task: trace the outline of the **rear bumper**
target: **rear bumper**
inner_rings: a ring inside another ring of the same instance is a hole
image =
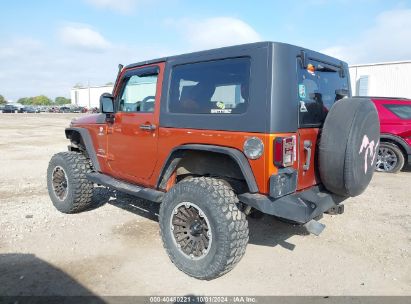
[[[275,199],[265,195],[259,194],[245,193],[239,195],[239,200],[244,203],[262,212],[302,224],[304,224],[325,212],[331,208],[336,206],[347,198],[345,197],[341,197],[330,193],[318,186],[316,186],[309,189],[296,193],[288,195]]]

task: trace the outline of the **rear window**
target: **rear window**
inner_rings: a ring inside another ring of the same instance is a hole
[[[298,85],[299,107],[299,123],[300,127],[317,127],[322,125],[329,110],[334,103],[348,94],[348,81],[347,72],[341,73],[340,68],[316,61],[310,60],[305,69],[298,63]]]
[[[223,114],[240,114],[245,112],[248,106],[249,96],[250,58],[237,58],[233,59],[228,59],[190,64],[180,65],[173,68],[171,78],[170,95],[168,107],[169,112],[176,113],[210,114],[214,115]]]
[[[384,106],[397,116],[402,119],[407,120],[411,120],[411,105],[407,105],[389,104],[385,104]]]

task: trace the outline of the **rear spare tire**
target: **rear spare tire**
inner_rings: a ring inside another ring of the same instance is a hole
[[[362,193],[368,185],[373,175],[378,152],[380,132],[380,125],[377,111],[372,101],[367,98],[346,98],[338,101],[332,106],[325,120],[319,145],[319,173],[323,184],[329,191],[341,196],[356,196]]]

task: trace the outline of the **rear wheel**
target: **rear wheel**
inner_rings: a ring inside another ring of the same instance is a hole
[[[396,173],[402,169],[404,165],[405,160],[402,151],[394,144],[390,143],[382,142],[379,147],[377,158],[376,166],[376,170],[382,172],[392,173]]]
[[[209,280],[220,276],[231,270],[240,260],[245,252],[248,239],[248,225],[245,215],[237,208],[238,200],[232,189],[223,181],[211,178],[200,177],[185,179],[175,185],[166,195],[160,208],[159,219],[163,244],[172,262],[182,271],[195,278]]]

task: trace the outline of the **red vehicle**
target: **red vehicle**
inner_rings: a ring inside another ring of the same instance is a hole
[[[407,164],[411,164],[411,99],[383,97],[371,97],[371,99],[377,108],[380,121],[381,133],[381,139],[376,165],[376,170],[386,172],[395,173],[404,168]]]

